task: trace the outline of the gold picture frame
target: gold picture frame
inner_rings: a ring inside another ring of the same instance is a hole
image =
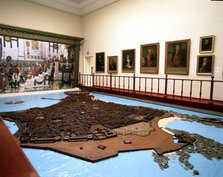
[[[122,50],[122,72],[130,73],[134,73],[135,71],[135,49],[125,49],[127,50]]]
[[[97,54],[96,52],[96,57],[95,64],[96,72],[100,73],[104,73],[105,71],[105,52],[98,52]]]
[[[209,55],[198,55],[197,58],[197,75],[210,76],[212,76],[214,72],[214,62],[215,56],[211,54]]]
[[[185,40],[167,41],[165,47],[165,74],[171,74],[184,75],[188,75],[189,73],[190,54],[190,39],[183,39]]]
[[[153,74],[158,74],[159,72],[159,50],[160,44],[158,43],[154,43],[150,44],[144,44],[140,46],[140,73]]]
[[[200,40],[199,51],[201,54],[208,53],[213,53],[214,51],[215,36],[214,35],[210,35],[208,36],[204,36],[200,37]]]
[[[108,73],[118,73],[118,56],[109,56],[107,57],[108,59]]]

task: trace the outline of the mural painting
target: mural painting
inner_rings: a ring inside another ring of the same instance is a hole
[[[0,91],[8,92],[33,90],[52,89],[58,89],[66,87],[68,88],[73,87],[71,80],[75,77],[73,76],[74,70],[74,61],[70,55],[74,52],[68,51],[73,48],[69,45],[57,43],[25,39],[13,37],[0,36]]]

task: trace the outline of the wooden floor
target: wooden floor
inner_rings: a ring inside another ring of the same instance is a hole
[[[161,119],[157,117],[151,121],[151,125],[154,129],[150,135],[144,137],[136,135],[119,135],[116,137],[105,139],[104,140],[77,142],[65,142],[63,141],[54,143],[38,144],[21,144],[22,147],[41,148],[45,149],[49,149],[82,159],[92,162],[96,162],[111,157],[117,156],[119,152],[133,151],[140,150],[148,150],[146,149],[155,150],[159,154],[175,151],[185,146],[187,144],[179,144],[173,142],[173,136],[164,131],[163,129],[158,126],[158,121]],[[132,142],[132,144],[125,144],[124,141]],[[98,148],[99,145],[106,148],[104,149]]]

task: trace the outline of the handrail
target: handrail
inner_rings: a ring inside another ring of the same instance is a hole
[[[169,78],[167,74],[165,77],[135,76],[135,74],[131,75],[126,75],[122,76],[118,75],[113,75],[111,72],[109,75],[99,74],[80,74],[79,85],[89,87],[98,87],[109,90],[113,90],[115,89],[124,92],[130,92],[138,94],[142,94],[142,91],[146,95],[163,95],[164,98],[170,98],[170,96],[175,99],[180,97],[181,100],[188,97],[190,101],[197,97],[198,101],[204,101],[205,98],[210,104],[214,100],[223,101],[223,96],[219,95],[219,90],[221,87],[223,91],[223,80],[215,80],[213,76],[211,79],[203,79],[181,78]],[[86,83],[86,77],[88,81]]]
[[[86,76],[92,76],[92,75],[96,76],[109,77],[111,74],[113,78],[114,77],[126,77],[133,78],[134,76],[128,75],[121,75],[123,76],[117,75],[112,75],[112,73],[108,74],[110,75],[96,74],[80,74],[79,72],[79,75]],[[186,79],[184,78],[172,78],[168,77],[168,80],[181,80],[192,81],[190,80],[197,81],[203,81],[207,82],[212,80],[205,79],[201,79],[187,78]],[[142,78],[146,79],[144,78],[151,79],[166,79],[162,77],[158,77],[142,76],[136,76],[134,77],[137,78]],[[223,82],[223,80],[213,80],[216,82]]]

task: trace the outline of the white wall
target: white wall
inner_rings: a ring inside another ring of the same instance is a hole
[[[136,49],[136,75],[143,76],[164,77],[165,42],[169,41],[185,39],[191,39],[190,62],[190,70],[188,76],[180,75],[173,75],[170,77],[206,79],[211,76],[196,76],[197,55],[199,55],[199,40],[201,36],[212,35],[216,35],[215,46],[215,64],[214,73],[215,79],[222,80],[223,78],[223,25],[223,2],[219,1],[201,0],[121,0],[111,5],[83,17],[79,17],[71,14],[34,4],[24,0],[0,0],[0,23],[9,25],[34,29],[79,37],[84,37],[85,41],[81,47],[80,55],[81,59],[79,68],[81,73],[91,73],[91,67],[95,67],[95,52],[105,52],[107,61],[107,56],[115,55],[119,55],[119,62],[118,75],[133,75],[126,73],[121,73],[121,50],[126,49]],[[140,45],[143,44],[155,43],[160,42],[160,51],[159,74],[140,74]],[[218,95],[221,95],[223,88],[216,87]],[[85,57],[88,49],[90,53],[87,58]],[[107,64],[105,68],[107,75]]]
[[[126,49],[136,49],[136,75],[141,75],[140,72],[140,45],[159,42],[160,44],[160,61],[159,74],[157,75],[146,74],[146,76],[160,77],[164,77],[165,42],[184,39],[191,39],[190,62],[189,76],[175,75],[172,77],[197,78],[211,78],[206,76],[196,76],[197,55],[199,55],[199,44],[200,36],[211,35],[215,35],[216,37],[214,55],[215,53],[215,62],[214,75],[216,79],[223,79],[222,73],[223,61],[223,15],[222,11],[223,7],[223,2],[204,0],[120,0],[120,1],[88,15],[82,18],[82,23],[83,35],[85,39],[82,52],[82,60],[80,68],[82,73],[90,73],[92,66],[95,70],[95,52],[105,52],[106,57],[112,55],[119,55],[119,62],[118,75],[130,75],[126,73],[121,73],[121,50]],[[85,58],[88,49],[91,57]],[[107,75],[107,64],[106,66],[106,73]]]
[[[27,28],[50,32],[67,35],[79,37],[83,37],[82,33],[81,24],[81,17],[77,16],[71,14],[56,10],[45,7],[23,0],[0,0],[0,23],[14,26]]]

